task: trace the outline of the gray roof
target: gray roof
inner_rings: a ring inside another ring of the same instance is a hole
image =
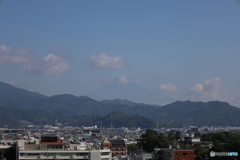
[[[125,141],[123,140],[110,140],[111,144],[120,145],[125,145]]]

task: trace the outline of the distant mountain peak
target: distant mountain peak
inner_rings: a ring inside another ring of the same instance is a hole
[[[130,80],[125,77],[119,77],[114,79],[108,83],[103,85],[96,89],[90,92],[83,94],[99,101],[104,100],[122,99],[126,99],[133,102],[141,102],[151,104],[160,104],[169,103],[175,101],[175,100],[163,94],[159,91],[153,91],[146,89]]]
[[[125,76],[121,76],[121,77],[114,78],[111,82],[112,83],[118,83],[122,84],[133,83],[133,81]]]

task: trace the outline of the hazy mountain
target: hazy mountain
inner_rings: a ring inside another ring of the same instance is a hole
[[[15,106],[26,108],[32,108],[32,106],[39,107],[37,106],[41,106],[42,102],[47,99],[47,96],[41,94],[36,92],[32,92],[27,90],[16,87],[6,83],[0,82],[0,106],[8,107]]]
[[[9,84],[2,82],[0,82],[0,99],[2,99],[6,97],[12,96],[27,95],[25,96],[36,97],[47,97],[39,93],[35,92],[28,91],[24,89],[18,88]]]
[[[99,101],[109,99],[111,100],[116,99],[126,99],[130,101],[137,102],[150,103],[155,104],[153,103],[159,104],[163,104],[167,102],[171,102],[175,101],[175,100],[163,94],[159,91],[151,91],[147,89],[146,89],[139,85],[133,82],[123,83],[118,80],[119,79],[114,79],[114,80],[92,91],[85,94],[86,96],[90,97]]]
[[[134,102],[124,99],[115,99],[113,100],[103,100],[100,102],[111,104],[122,104],[126,105],[130,107],[138,105],[142,105],[147,106],[150,104],[142,103],[138,103]]]
[[[145,105],[125,100],[116,99],[114,100],[97,101],[86,96],[79,97],[67,94],[57,95],[50,97],[45,96],[38,93],[32,92],[15,87],[5,83],[0,83],[0,107],[8,107],[9,111],[3,108],[1,113],[2,121],[5,124],[6,119],[11,119],[17,124],[18,122],[13,120],[18,117],[18,113],[22,110],[31,109],[28,113],[29,116],[37,114],[32,112],[43,112],[43,114],[32,116],[35,120],[33,122],[40,120],[42,124],[50,120],[54,122],[54,118],[58,117],[62,119],[63,115],[80,117],[84,115],[88,116],[97,117],[108,114],[114,111],[120,111],[130,115],[137,115],[146,117],[152,120],[164,123],[180,125],[215,126],[240,126],[240,121],[239,117],[240,113],[240,108],[234,107],[225,102],[214,101],[205,103],[203,102],[178,101],[161,107],[157,107],[152,105]],[[135,88],[136,84],[128,83],[127,85],[130,89],[129,91],[128,88],[121,87],[131,94],[131,87]],[[17,108],[19,112],[14,115],[10,114],[16,110]],[[50,113],[52,114],[47,118],[42,115]],[[139,94],[142,88],[138,86],[139,90]],[[71,123],[74,123],[71,118],[70,119]],[[118,86],[122,86],[119,82]],[[51,113],[54,113],[58,113],[56,115]]]

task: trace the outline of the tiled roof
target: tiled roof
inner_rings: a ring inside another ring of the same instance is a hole
[[[110,144],[110,143],[107,138],[105,138],[102,143],[105,144]]]

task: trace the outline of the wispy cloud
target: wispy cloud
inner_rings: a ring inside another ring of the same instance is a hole
[[[204,80],[204,82],[202,83],[197,83],[193,85],[190,89],[189,93],[190,95],[190,99],[195,100],[207,101],[212,100],[222,100],[225,93],[223,88],[222,87],[222,82],[220,77],[217,77],[213,79]]]
[[[163,91],[177,92],[178,90],[178,86],[176,85],[172,85],[174,84],[166,83],[168,84],[164,84],[160,85],[159,89]]]
[[[36,63],[34,63],[26,65],[23,66],[23,69],[26,73],[33,74],[48,75],[59,74],[63,72],[64,72],[69,69],[69,65],[68,64],[64,59],[56,55],[52,54],[49,54],[43,58],[40,62]]]
[[[191,88],[191,91],[199,93],[202,93],[204,90],[204,85],[200,83],[198,83],[194,84]]]
[[[8,47],[4,45],[0,45],[0,64],[25,64],[30,62],[33,61],[33,54],[30,50],[25,47],[20,47],[16,49],[12,49],[11,47]]]
[[[118,81],[121,83],[129,83],[133,81],[125,76],[122,76],[118,78]]]
[[[20,47],[16,49],[13,49],[4,45],[0,45],[0,64],[16,64],[21,65],[24,72],[30,74],[48,75],[59,74],[69,69],[69,65],[68,64],[63,58],[53,54],[49,54],[39,61],[34,58],[34,54],[30,50],[25,47]]]
[[[192,86],[187,93],[188,93],[188,98],[189,100],[198,101],[204,101],[204,102],[216,100],[227,102],[228,102],[232,105],[239,107],[240,107],[240,89],[239,92],[234,94],[229,92],[228,91],[222,84],[222,80],[220,77],[216,77],[216,78],[204,80],[202,83],[197,83]]]
[[[123,60],[124,59],[118,56],[115,56],[111,57],[106,54],[107,53],[101,53],[103,54],[96,55],[92,55],[89,60],[90,63],[92,67],[98,68],[109,69],[115,69],[125,67],[125,61]]]

